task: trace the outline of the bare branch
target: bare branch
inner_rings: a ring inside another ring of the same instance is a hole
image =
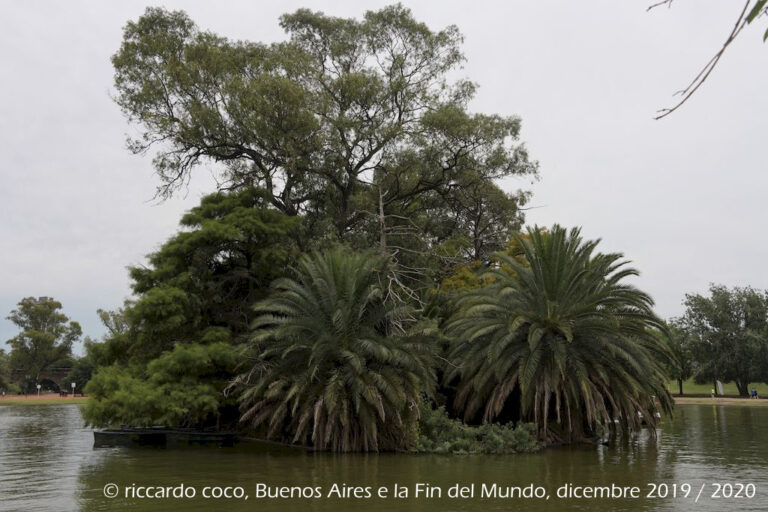
[[[744,27],[749,23],[748,16],[752,0],[747,0],[731,32],[719,51],[711,58],[686,88],[674,94],[683,96],[678,103],[669,108],[660,109],[657,113],[660,114],[653,118],[659,120],[667,116],[678,109],[690,99],[690,98],[707,79],[710,75],[727,49]],[[660,2],[649,7],[649,10],[654,7],[665,4],[671,5],[672,0]]]

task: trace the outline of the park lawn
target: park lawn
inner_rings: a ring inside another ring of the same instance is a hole
[[[26,396],[20,395],[6,396],[4,397],[0,397],[0,406],[5,405],[54,405],[77,404],[83,404],[87,402],[88,397],[73,397],[45,396],[38,397],[32,395]]]
[[[683,382],[683,389],[684,395],[695,394],[703,394],[710,395],[714,383],[696,384],[692,378]],[[751,383],[748,389],[756,388],[758,392],[758,395],[762,397],[768,397],[768,386],[764,383]],[[738,395],[738,391],[734,382],[723,382],[723,390],[725,395]],[[676,395],[679,392],[677,380],[672,380],[668,385],[668,390]]]
[[[679,406],[692,405],[704,405],[727,406],[758,407],[768,407],[768,400],[765,399],[755,400],[744,398],[737,398],[719,397],[715,398],[705,397],[678,397],[680,396],[674,398],[675,404]]]

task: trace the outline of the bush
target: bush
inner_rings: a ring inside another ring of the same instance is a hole
[[[530,423],[520,423],[516,426],[488,423],[478,426],[468,425],[459,420],[449,418],[444,406],[434,409],[429,403],[423,402],[421,406],[418,438],[412,451],[423,453],[452,454],[501,454],[528,453],[540,450],[544,445],[537,440],[535,424]]]
[[[236,348],[226,343],[216,343],[209,345],[192,344],[186,345],[177,344],[173,349],[150,362],[145,370],[116,365],[99,368],[84,390],[91,396],[83,412],[87,424],[97,427],[103,427],[127,424],[134,426],[148,426],[157,425],[191,427],[211,426],[219,423],[221,412],[229,408],[236,410],[234,398],[225,396],[223,391],[235,369],[239,352]]]

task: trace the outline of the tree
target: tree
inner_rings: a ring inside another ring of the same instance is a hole
[[[668,324],[669,340],[673,356],[669,369],[670,376],[676,380],[678,384],[679,395],[683,395],[683,382],[693,377],[696,371],[696,363],[693,356],[691,338],[679,320],[676,319]]]
[[[303,9],[280,18],[289,40],[279,43],[234,42],[198,28],[185,13],[149,8],[137,21],[126,24],[121,47],[114,57],[116,100],[128,119],[138,124],[143,134],[130,145],[135,154],[157,149],[154,164],[160,180],[159,196],[167,197],[188,181],[194,168],[202,162],[216,162],[222,188],[233,190],[252,187],[262,188],[270,206],[290,216],[301,216],[304,228],[299,243],[303,250],[342,240],[362,249],[381,241],[383,250],[413,269],[425,270],[424,257],[449,240],[460,240],[474,257],[487,257],[522,220],[520,206],[529,197],[524,192],[505,194],[493,181],[508,176],[536,176],[537,167],[519,141],[521,123],[518,117],[469,113],[467,106],[477,87],[468,81],[449,82],[448,77],[463,61],[460,33],[454,25],[436,32],[414,19],[410,11],[398,4],[366,13],[362,20],[337,18]]]
[[[46,371],[58,366],[70,366],[70,361],[72,344],[78,340],[82,333],[79,323],[72,321],[60,311],[62,307],[61,303],[49,297],[28,297],[21,300],[7,318],[22,331],[6,342],[11,346],[10,364],[14,379],[20,382],[24,390],[32,390],[35,384],[40,382]]]
[[[656,120],[663,118],[680,108],[704,83],[713,71],[728,48],[743,30],[761,16],[768,14],[768,0],[747,0],[741,9],[734,25],[720,49],[706,64],[686,87],[675,94],[682,98],[672,107],[659,110]],[[673,0],[662,0],[650,5],[649,10],[665,5],[671,7]],[[763,41],[768,40],[768,27],[763,35]]]
[[[0,350],[0,392],[8,390],[11,386],[11,374],[10,370],[9,357],[2,348]]]
[[[498,254],[500,266],[490,271],[494,283],[459,299],[459,311],[448,324],[447,331],[455,342],[449,357],[454,366],[446,378],[458,382],[456,406],[470,420],[480,411],[484,421],[494,420],[510,409],[517,409],[519,420],[536,422],[542,439],[549,442],[578,440],[602,427],[613,428],[615,418],[624,430],[638,429],[643,419],[653,426],[657,425],[655,395],[663,411],[671,411],[672,401],[666,387],[668,379],[664,366],[670,356],[666,343],[660,341],[658,333],[665,326],[652,312],[653,302],[649,296],[623,281],[638,272],[626,266],[621,254],[595,253],[598,241],[583,241],[579,229],[567,230],[555,224],[550,232],[528,229],[528,241],[516,236],[527,265],[505,254]]]
[[[133,358],[146,362],[171,349],[178,342],[242,341],[254,316],[252,305],[265,296],[271,282],[282,275],[287,265],[296,255],[290,236],[297,228],[296,220],[266,206],[263,193],[255,189],[245,189],[235,193],[216,193],[205,197],[181,219],[182,231],[173,236],[154,253],[148,256],[149,266],[129,267],[136,299],[121,312],[113,313],[101,312],[102,319],[112,334],[109,339],[114,341],[116,355],[121,361]]]
[[[93,397],[94,405],[84,410],[85,419],[95,425],[127,423],[183,425],[192,426],[198,421],[207,426],[235,423],[239,416],[236,405],[222,394],[225,386],[238,373],[224,349],[212,347],[226,344],[236,354],[239,346],[246,341],[255,303],[265,297],[271,282],[285,273],[297,252],[291,237],[298,227],[297,219],[289,217],[268,206],[261,191],[251,188],[229,193],[216,193],[205,197],[181,219],[182,229],[148,257],[148,266],[130,268],[135,298],[115,312],[98,311],[108,331],[104,342],[87,345],[87,357],[97,369],[86,391]],[[151,406],[137,408],[136,400],[158,400]],[[182,361],[190,363],[188,374],[184,373]],[[202,368],[208,361],[214,366],[209,370]],[[129,399],[133,391],[139,394]]]
[[[387,291],[382,282],[390,264],[386,256],[336,249],[303,257],[299,264],[297,279],[283,279],[275,282],[272,296],[257,305],[258,318],[254,322],[253,350],[258,354],[256,365],[236,383],[241,390],[242,419],[255,427],[265,427],[267,436],[312,445],[317,449],[340,451],[371,451],[405,449],[415,440],[420,394],[433,390],[433,343],[425,326],[409,322],[410,313],[406,307],[387,300]]]
[[[684,327],[691,337],[691,350],[698,365],[697,380],[722,381],[734,381],[741,396],[749,396],[749,382],[768,380],[768,306],[768,297],[765,292],[749,288],[733,288],[712,284],[709,289],[709,296],[687,293],[685,301],[686,310],[681,320]]]
[[[91,339],[87,335],[83,343],[85,350],[85,355],[73,359],[71,368],[65,380],[68,388],[72,382],[76,385],[73,391],[83,393],[96,368],[94,353],[97,349],[93,348],[101,345],[98,341]],[[100,315],[103,310],[99,310]]]

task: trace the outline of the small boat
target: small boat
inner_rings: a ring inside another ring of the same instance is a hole
[[[175,429],[164,427],[149,427],[145,428],[133,427],[125,427],[118,429],[94,430],[94,447],[112,447],[116,446],[131,447],[143,446],[162,447],[211,446],[229,447],[234,446],[239,440],[238,434],[231,432],[214,432],[198,431],[190,429]]]

